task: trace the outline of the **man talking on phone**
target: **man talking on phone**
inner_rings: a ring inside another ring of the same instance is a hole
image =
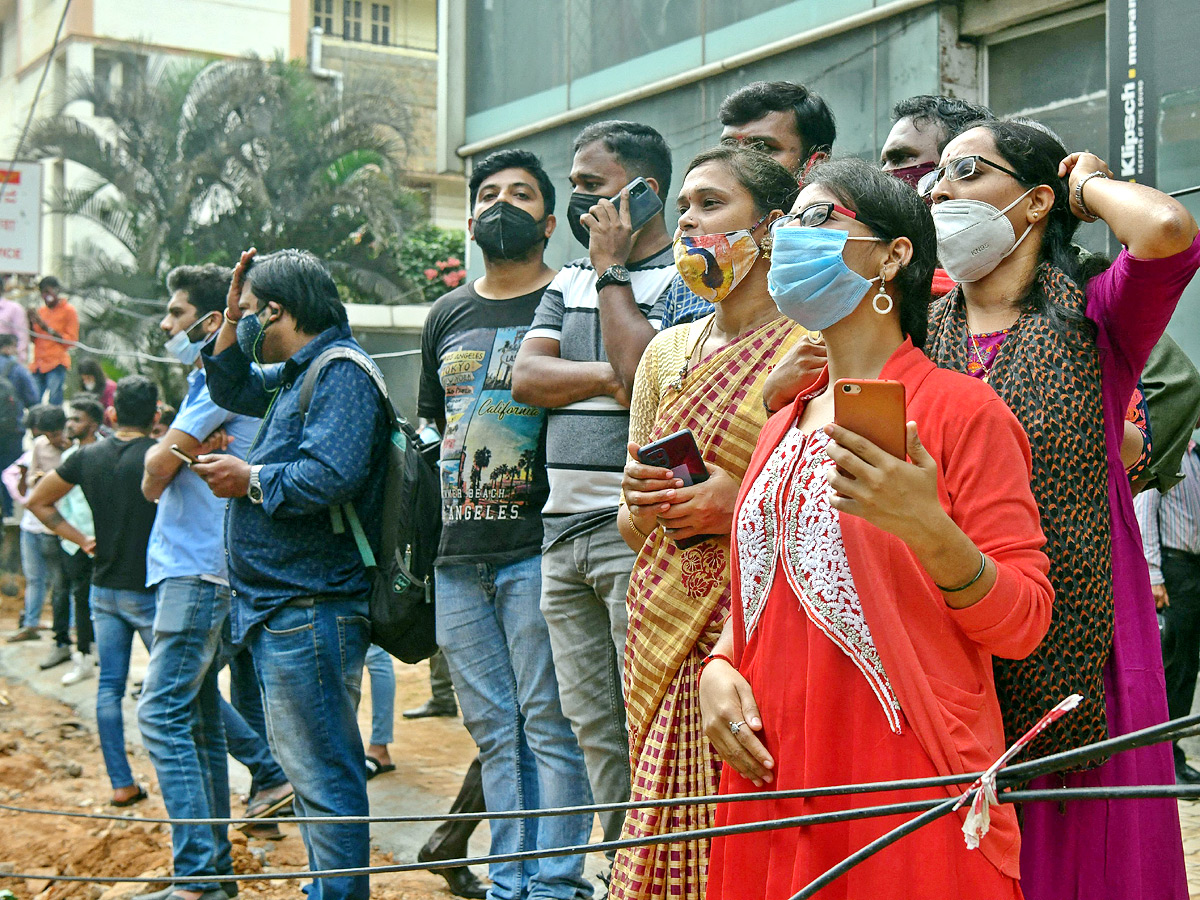
[[[588,248],[588,256],[567,264],[548,286],[517,356],[513,379],[513,399],[548,409],[546,454],[550,491],[544,511],[541,608],[549,628],[563,711],[569,718],[583,752],[596,803],[627,802],[629,798],[628,746],[622,690],[622,669],[627,621],[625,598],[635,556],[620,536],[616,521],[629,425],[628,409],[636,366],[658,326],[666,290],[675,274],[674,259],[661,208],[635,230],[636,205],[625,186],[642,177],[662,201],[667,197],[671,175],[670,149],[660,134],[648,125],[609,120],[586,127],[575,140],[567,221],[576,238]],[[619,838],[624,812],[601,814],[606,841]]]

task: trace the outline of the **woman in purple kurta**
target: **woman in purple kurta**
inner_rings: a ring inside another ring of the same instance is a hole
[[[1055,138],[1033,126],[1003,121],[968,130],[945,147],[943,165],[975,155],[974,172],[956,180],[942,176],[931,188],[935,205],[951,200],[982,200],[1001,210],[1022,240],[993,268],[967,282],[932,308],[927,350],[936,363],[983,377],[1008,402],[1029,434],[1035,460],[1034,490],[1041,510],[1056,593],[1055,621],[1039,655],[1016,667],[997,666],[997,687],[1014,699],[1005,716],[1010,732],[1044,712],[1043,706],[1077,683],[1088,699],[1072,717],[1031,755],[1103,736],[1118,735],[1167,720],[1167,709],[1157,622],[1128,482],[1119,454],[1127,406],[1150,349],[1162,334],[1188,281],[1200,266],[1196,224],[1181,204],[1150,188],[1111,179],[1104,163],[1090,154],[1067,154]],[[1021,863],[1023,891],[1029,900],[1185,900],[1187,892],[1177,808],[1175,800],[1115,800],[1025,805]],[[1170,784],[1175,780],[1170,743],[1121,753],[1093,769],[1038,779],[1034,787]],[[1078,219],[1103,218],[1126,248],[1109,268],[1088,280],[1068,251]]]

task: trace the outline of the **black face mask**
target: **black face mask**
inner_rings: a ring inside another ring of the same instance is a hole
[[[510,260],[522,258],[540,241],[545,239],[544,220],[540,223],[527,212],[505,201],[499,201],[483,212],[475,221],[473,233],[474,239],[486,256],[495,259]]]
[[[588,194],[576,192],[572,194],[568,206],[567,217],[569,226],[576,239],[586,248],[590,243],[590,230],[580,222],[580,217],[589,212],[591,207],[597,204],[601,200],[606,198],[600,195]]]

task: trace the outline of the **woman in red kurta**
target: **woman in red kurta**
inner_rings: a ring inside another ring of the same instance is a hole
[[[984,769],[1005,750],[1002,721],[992,678],[992,655],[1022,657],[1034,649],[1049,625],[1051,597],[1038,514],[1029,486],[1030,460],[1027,439],[1010,411],[986,384],[934,367],[920,351],[934,256],[931,219],[913,192],[855,159],[816,168],[795,206],[807,228],[776,230],[771,289],[782,311],[808,329],[822,329],[828,350],[828,368],[815,388],[767,422],[743,482],[733,533],[733,613],[701,678],[700,694],[706,730],[725,762],[721,793],[815,787],[965,773]],[[1019,830],[1011,806],[999,806],[978,850],[967,850],[961,828],[966,811],[943,818],[892,845],[822,891],[821,898],[1019,898]],[[784,899],[911,815],[741,835],[713,840],[707,900]],[[832,383],[841,378],[888,378],[905,386],[908,462],[897,459],[833,423]],[[926,798],[945,799],[963,788],[719,805],[718,825]],[[818,257],[839,244],[841,259],[823,267]]]

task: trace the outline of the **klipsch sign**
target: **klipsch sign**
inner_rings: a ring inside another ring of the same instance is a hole
[[[1152,0],[1108,0],[1108,45],[1110,124],[1110,165],[1116,175],[1124,180],[1155,184],[1156,131],[1155,112],[1156,103],[1153,80],[1151,25]]]

